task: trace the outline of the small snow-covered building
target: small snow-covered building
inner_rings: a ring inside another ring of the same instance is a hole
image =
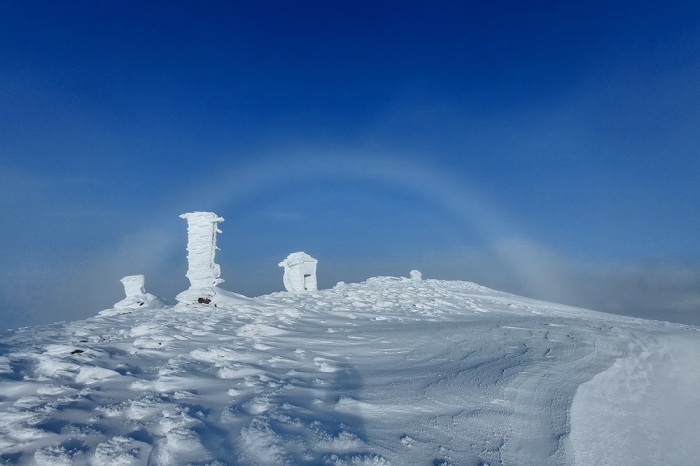
[[[284,268],[283,284],[288,292],[317,291],[316,265],[318,261],[309,255],[303,252],[296,252],[291,254],[284,260],[277,265]]]

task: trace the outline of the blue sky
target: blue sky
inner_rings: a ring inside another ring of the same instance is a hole
[[[330,288],[337,280],[358,281],[376,274],[405,274],[419,267],[427,277],[471,280],[508,291],[608,311],[700,324],[700,5],[696,2],[249,2],[24,1],[0,3],[0,302],[4,327],[86,317],[120,299],[119,277],[144,272],[148,291],[171,298],[185,286],[185,224],[177,215],[191,210],[213,210],[225,217],[219,257],[227,289],[253,295],[282,290],[278,260],[299,249],[319,257],[319,285]]]

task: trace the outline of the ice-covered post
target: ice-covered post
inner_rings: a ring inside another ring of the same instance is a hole
[[[145,279],[143,275],[133,275],[129,276],[125,276],[120,280],[124,287],[124,290],[127,298],[134,297],[140,297],[146,293],[144,286]]]
[[[188,239],[187,248],[188,270],[186,275],[190,282],[190,290],[180,293],[177,298],[179,302],[197,300],[197,293],[201,299],[206,299],[214,294],[213,287],[224,281],[220,276],[220,266],[215,263],[216,243],[216,235],[221,232],[217,225],[225,220],[212,212],[193,212],[180,215],[180,217],[186,219],[188,223]],[[206,292],[207,288],[212,291]]]
[[[121,283],[123,284],[126,297],[114,305],[112,309],[103,310],[100,315],[117,315],[121,313],[128,312],[138,309],[153,309],[162,307],[168,303],[165,300],[146,292],[144,285],[145,280],[143,275],[130,275],[122,278]]]

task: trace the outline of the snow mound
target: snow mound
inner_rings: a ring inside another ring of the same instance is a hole
[[[0,464],[41,465],[376,465],[540,465],[606,464],[613,456],[616,465],[656,463],[693,464],[700,454],[695,419],[700,418],[700,402],[696,394],[700,375],[691,355],[700,353],[700,332],[694,327],[622,317],[523,298],[464,282],[421,280],[413,278],[376,277],[359,284],[342,284],[316,293],[277,293],[252,299],[212,287],[210,303],[191,302],[186,306],[138,306],[138,312],[104,313],[84,321],[9,331],[0,338]],[[142,281],[131,278],[126,298],[143,294]]]

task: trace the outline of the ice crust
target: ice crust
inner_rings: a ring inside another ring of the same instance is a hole
[[[277,265],[284,268],[283,283],[287,292],[293,292],[316,291],[317,287],[316,266],[318,261],[309,255],[303,252],[296,252],[291,254]]]

